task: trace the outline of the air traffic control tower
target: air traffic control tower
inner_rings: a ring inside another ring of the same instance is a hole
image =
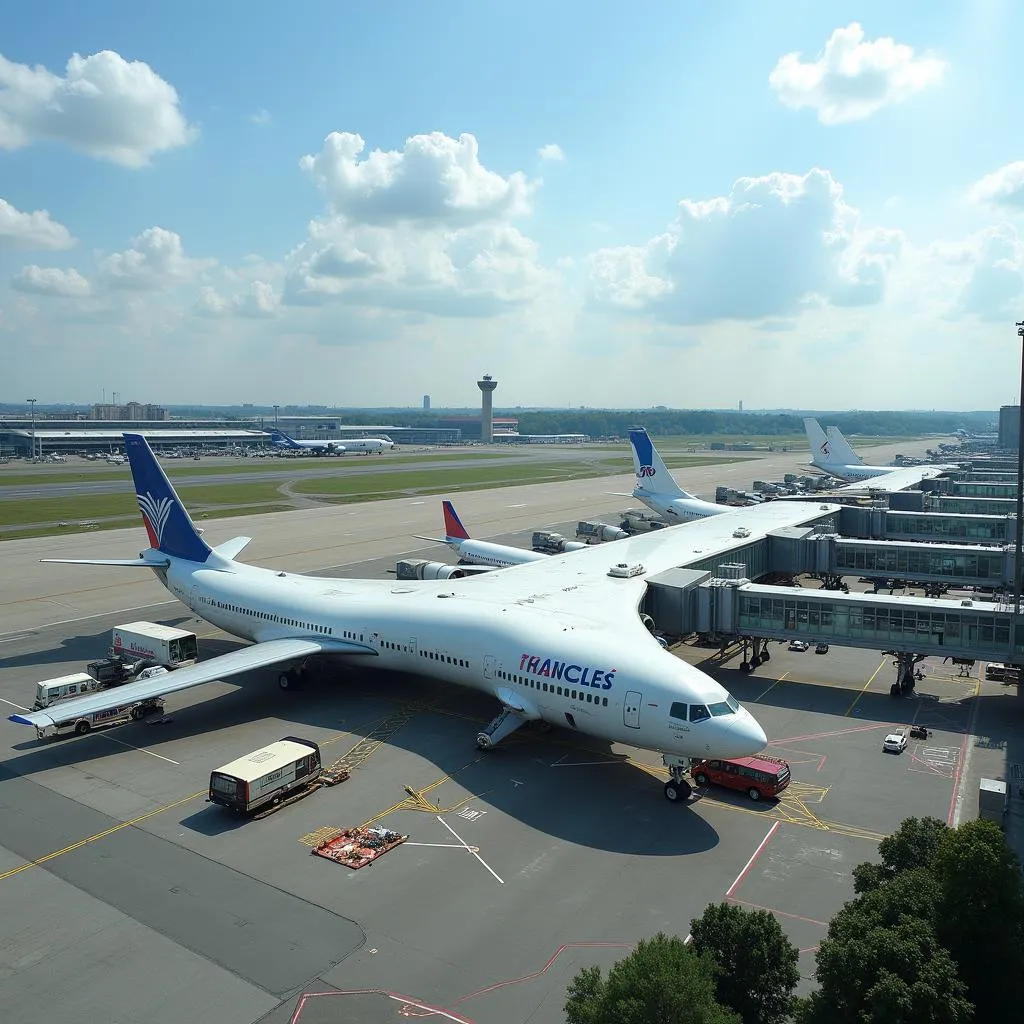
[[[485,374],[477,384],[482,393],[481,438],[484,443],[492,443],[493,439],[492,406],[492,395],[498,383],[490,374]]]

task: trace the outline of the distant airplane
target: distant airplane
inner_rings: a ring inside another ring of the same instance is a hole
[[[629,431],[637,483],[631,495],[661,516],[666,521],[672,523],[682,523],[733,511],[730,507],[700,499],[682,489],[667,468],[645,429],[637,428]]]
[[[865,480],[895,472],[893,466],[875,466],[865,465],[862,460],[852,449],[839,430],[834,426],[828,428],[828,433],[823,432],[816,418],[806,417],[804,423],[811,454],[811,464],[831,476],[850,482]]]
[[[348,450],[347,445],[339,442],[320,440],[295,440],[282,432],[276,430],[268,432],[271,444],[280,448],[296,451],[303,451],[321,454],[343,454]]]
[[[473,565],[501,568],[547,559],[549,555],[531,550],[484,541],[472,539],[459,518],[451,502],[446,500],[442,502],[446,536],[442,538],[414,535],[418,539],[445,544],[459,555],[460,561]],[[563,550],[579,550],[589,546],[584,542],[568,542]]]
[[[10,720],[42,730],[64,721],[89,731],[87,716],[261,668],[298,663],[317,655],[356,656],[362,663],[390,671],[412,673],[489,693],[499,702],[499,714],[477,735],[477,746],[488,750],[527,721],[540,720],[607,741],[660,751],[671,774],[664,793],[671,802],[686,798],[692,790],[684,775],[691,758],[736,757],[760,752],[768,741],[759,723],[714,679],[663,649],[636,613],[647,585],[645,576],[684,562],[694,546],[686,531],[662,531],[620,541],[616,557],[600,546],[482,574],[475,579],[403,582],[316,577],[248,565],[235,560],[250,538],[238,537],[211,548],[200,535],[142,434],[123,435],[150,547],[131,559],[45,560],[149,568],[176,598],[209,623],[252,644],[189,667],[64,702],[39,712],[17,712]],[[805,509],[758,506],[769,529],[806,515]],[[280,671],[278,684],[288,690],[300,680],[298,671]]]

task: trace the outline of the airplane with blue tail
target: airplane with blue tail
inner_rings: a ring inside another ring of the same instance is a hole
[[[666,466],[645,428],[633,428],[629,432],[636,477],[636,484],[631,496],[639,500],[662,517],[667,523],[684,523],[733,511],[730,507],[700,499],[681,488]]]
[[[352,438],[341,441],[309,440],[296,440],[278,430],[269,431],[270,443],[281,448],[299,452],[308,452],[316,454],[341,455],[351,453],[380,454],[395,447],[394,442],[389,438]]]
[[[406,582],[318,577],[253,566],[237,560],[250,538],[242,536],[211,546],[199,532],[142,434],[126,433],[125,445],[149,546],[135,558],[42,560],[152,571],[176,599],[213,626],[250,643],[236,650],[171,672],[9,717],[38,731],[132,703],[139,703],[258,669],[273,668],[284,691],[298,684],[307,659],[323,657],[421,676],[485,692],[497,701],[497,715],[476,737],[478,747],[488,750],[528,721],[541,721],[604,740],[661,752],[671,776],[664,790],[668,800],[686,799],[691,789],[684,776],[691,758],[744,756],[761,750],[767,743],[762,726],[716,680],[663,649],[637,613],[650,575],[684,562],[693,547],[692,539],[667,531],[617,541],[615,564],[636,564],[643,572],[617,569],[602,546],[551,556],[468,579]],[[780,510],[775,518],[805,515],[801,509]]]

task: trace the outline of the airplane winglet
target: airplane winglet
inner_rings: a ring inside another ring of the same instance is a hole
[[[22,716],[17,714],[9,715],[9,721],[19,724],[24,725],[30,725],[33,723],[26,718]]]

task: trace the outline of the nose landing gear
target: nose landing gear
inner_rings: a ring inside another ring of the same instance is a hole
[[[681,803],[688,800],[692,793],[692,787],[685,777],[690,767],[690,759],[674,755],[664,754],[663,763],[668,769],[671,777],[669,781],[665,783],[664,792],[666,799],[674,803]]]

